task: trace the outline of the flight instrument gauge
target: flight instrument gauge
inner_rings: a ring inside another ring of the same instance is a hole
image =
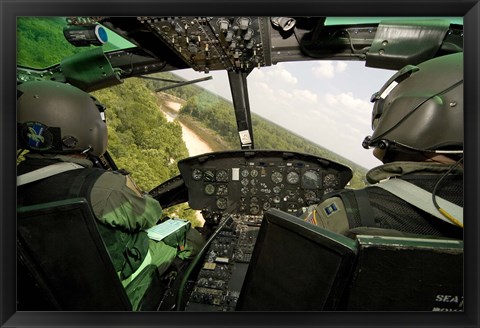
[[[299,182],[300,178],[298,173],[294,171],[292,171],[287,174],[286,179],[289,184],[297,184]]]
[[[214,170],[208,169],[204,171],[204,180],[207,181],[214,181],[215,179],[215,174]]]
[[[206,184],[208,185],[205,185],[204,190],[205,194],[209,195],[213,195],[215,193],[215,189],[214,185],[210,184]]]
[[[256,169],[252,169],[250,173],[251,176],[255,178],[256,177],[258,176],[258,170]]]
[[[329,187],[334,188],[338,186],[337,179],[336,175],[332,173],[329,173],[325,175],[323,180],[324,182],[325,187]]]
[[[260,212],[260,208],[258,204],[251,204],[250,207],[250,214],[255,215],[256,215]]]
[[[197,168],[192,171],[192,178],[197,181],[201,180],[203,176],[203,174],[201,170]]]
[[[314,190],[309,190],[305,192],[305,198],[308,202],[312,202],[317,201],[319,200]]]
[[[271,176],[271,178],[272,182],[277,183],[281,183],[283,180],[283,174],[281,172],[275,171],[274,171]]]
[[[224,196],[228,195],[228,189],[227,185],[223,184],[219,185],[218,185],[216,194],[220,196]]]
[[[220,197],[222,198],[218,198],[216,202],[217,208],[223,210],[227,208],[228,202],[226,198]]]
[[[228,180],[228,173],[227,171],[222,169],[223,170],[218,170],[216,174],[216,180],[220,182],[227,182]]]
[[[263,210],[266,211],[271,208],[271,204],[269,202],[265,202],[263,205]]]
[[[317,189],[321,188],[322,184],[322,182],[320,176],[318,172],[314,170],[308,170],[303,174],[302,179],[302,188],[307,189]]]

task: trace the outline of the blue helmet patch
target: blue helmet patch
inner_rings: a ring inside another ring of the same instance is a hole
[[[51,132],[49,127],[39,122],[26,122],[21,125],[20,137],[26,147],[30,149],[35,150],[43,151],[51,149],[53,146],[53,136]]]

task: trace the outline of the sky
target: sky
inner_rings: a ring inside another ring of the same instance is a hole
[[[286,62],[253,70],[247,78],[248,92],[251,111],[280,125],[368,169],[383,164],[374,157],[371,149],[367,150],[360,146],[366,135],[371,135],[371,113],[373,105],[370,101],[371,95],[382,88],[382,86],[396,71],[365,67],[365,62],[358,61],[320,61]],[[181,70],[174,73],[186,79],[194,79],[211,75],[214,79],[198,83],[198,85],[231,101],[231,94],[226,71],[212,71],[207,74],[190,70]]]

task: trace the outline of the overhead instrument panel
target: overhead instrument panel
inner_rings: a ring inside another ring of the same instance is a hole
[[[284,211],[294,213],[302,207],[317,203],[324,194],[344,187],[352,177],[352,172],[348,167],[319,157],[299,153],[279,151],[263,151],[250,150],[246,151],[217,152],[184,159],[178,163],[179,169],[188,191],[190,207],[214,214],[232,213],[256,216],[271,208],[277,208]]]
[[[272,61],[269,57],[270,37],[269,31],[270,25],[267,17],[246,17],[137,17],[141,23],[154,33],[191,67],[197,71],[203,71],[207,73],[211,70],[217,70],[224,69],[250,72],[255,67],[270,65]]]

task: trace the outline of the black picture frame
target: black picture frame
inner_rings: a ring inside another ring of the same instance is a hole
[[[1,264],[0,283],[0,326],[5,327],[32,327],[36,326],[134,327],[219,326],[223,327],[262,326],[293,327],[307,326],[332,327],[389,327],[404,326],[415,327],[479,327],[478,307],[479,283],[478,210],[479,178],[478,174],[479,162],[479,74],[480,6],[477,0],[448,0],[390,1],[332,0],[268,1],[190,0],[114,1],[100,0],[95,2],[38,0],[22,1],[0,0],[1,45],[0,49],[1,69],[1,79],[0,98],[2,102],[0,113],[1,152],[0,173],[0,207],[2,214],[0,221]],[[274,312],[248,313],[181,313],[81,312],[16,312],[15,296],[16,260],[16,215],[15,134],[16,16],[43,16],[166,15],[210,15],[321,16],[325,15],[354,16],[463,16],[465,35],[465,101],[469,110],[465,111],[465,200],[465,311],[461,313],[335,313],[331,312],[313,313],[278,313]]]

